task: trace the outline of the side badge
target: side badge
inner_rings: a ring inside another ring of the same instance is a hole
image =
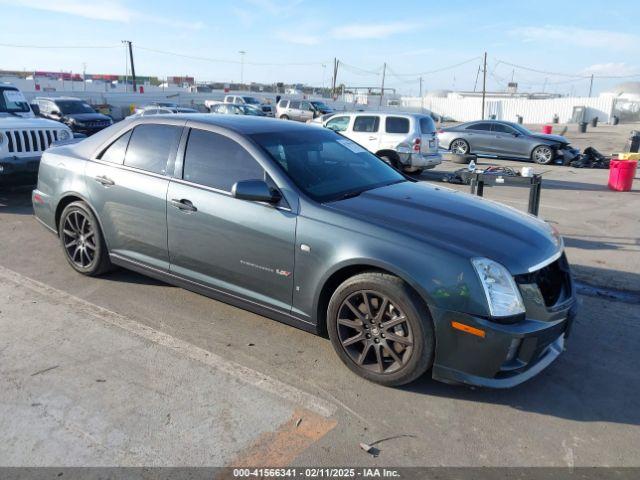
[[[300,247],[303,252],[310,252],[311,249],[309,245],[305,244],[301,244],[301,246]]]

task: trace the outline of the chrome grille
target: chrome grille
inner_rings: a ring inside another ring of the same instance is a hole
[[[0,132],[7,140],[9,153],[21,153],[42,152],[48,148],[53,142],[58,140],[58,134],[57,130],[36,130],[26,129],[24,130],[5,130]]]

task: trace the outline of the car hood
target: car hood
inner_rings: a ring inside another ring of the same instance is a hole
[[[409,236],[435,246],[470,258],[485,257],[503,264],[514,275],[528,272],[530,268],[543,262],[557,253],[562,247],[562,239],[554,234],[550,226],[538,218],[521,212],[502,204],[449,189],[421,183],[404,182],[398,184],[367,191],[354,198],[329,203],[328,206],[354,218]]]
[[[67,129],[66,126],[58,122],[41,118],[33,117],[18,117],[11,115],[0,115],[0,129],[18,129],[22,128],[43,129]]]
[[[105,121],[111,118],[107,116],[99,113],[82,113],[78,114],[68,114],[63,116],[68,119],[73,119],[80,122],[91,121]]]
[[[569,144],[570,142],[564,137],[559,135],[536,133],[531,134],[532,137],[551,141],[565,144]]]

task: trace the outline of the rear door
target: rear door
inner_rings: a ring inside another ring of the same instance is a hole
[[[286,115],[291,119],[296,120],[300,120],[300,106],[301,102],[297,101],[291,100],[286,110]]]
[[[380,115],[356,115],[354,119],[352,127],[345,135],[357,143],[358,143],[371,152],[375,153],[379,150],[380,140],[379,130],[380,128]]]
[[[417,127],[420,133],[421,143],[421,153],[428,155],[434,155],[438,153],[438,142],[436,126],[434,120],[429,116],[423,116],[421,117],[416,117]]]
[[[495,138],[491,130],[491,122],[477,122],[470,125],[465,128],[463,138],[469,143],[471,152],[476,153],[487,153],[492,154],[493,145]]]
[[[312,104],[308,101],[302,101],[300,104],[300,120],[305,122],[314,118],[315,110]]]
[[[87,163],[85,174],[92,205],[97,212],[110,253],[161,270],[169,270],[166,217],[166,195],[169,183],[167,172],[168,164],[173,161],[182,131],[182,126],[162,124],[142,124],[123,134],[106,148],[97,158]]]
[[[271,183],[270,178],[256,158],[237,141],[221,133],[193,128],[190,132],[183,160],[183,166],[170,184],[167,199],[168,242],[172,272],[206,286],[265,305],[286,313],[290,311],[293,287],[295,233],[297,217],[288,207],[285,201],[276,206],[236,199],[231,194],[232,185],[241,180],[264,179]]]

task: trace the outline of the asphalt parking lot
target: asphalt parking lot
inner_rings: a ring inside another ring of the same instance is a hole
[[[639,399],[640,329],[639,183],[633,192],[622,194],[606,190],[607,171],[536,166],[545,173],[540,216],[554,223],[565,238],[568,255],[580,284],[580,312],[564,355],[539,376],[515,389],[495,391],[439,384],[426,377],[402,389],[383,388],[353,375],[340,363],[328,340],[122,269],[98,279],[82,277],[68,267],[57,242],[32,216],[29,187],[0,190],[0,432],[0,464],[9,465],[217,466],[221,465],[548,466],[635,466],[639,465],[640,423]],[[521,188],[502,187],[486,190],[486,196],[524,210],[527,196]],[[373,457],[359,448],[360,442],[376,445],[380,453]],[[520,163],[481,159],[480,164],[524,165]],[[442,172],[460,167],[443,163]]]

